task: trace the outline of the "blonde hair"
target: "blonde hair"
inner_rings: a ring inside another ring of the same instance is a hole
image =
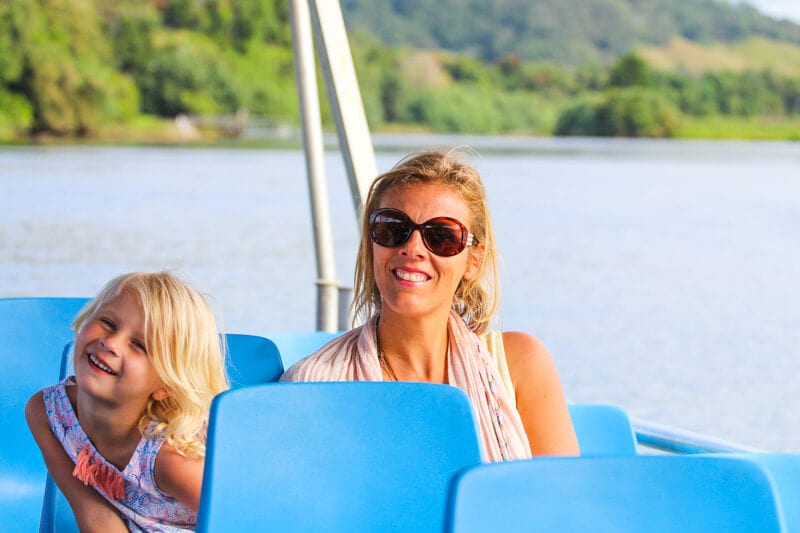
[[[205,455],[205,436],[211,401],[215,395],[229,388],[224,359],[224,342],[219,333],[213,311],[204,297],[188,285],[168,272],[134,272],[117,277],[108,282],[96,297],[85,305],[71,325],[76,334],[109,302],[124,293],[136,298],[144,315],[146,351],[157,374],[170,392],[164,400],[149,399],[147,406],[139,421],[139,428],[144,436],[151,437],[162,435],[183,455],[196,457]]]
[[[390,191],[398,187],[428,184],[439,184],[451,187],[467,206],[471,215],[471,230],[479,243],[477,247],[467,249],[469,253],[478,254],[479,266],[475,276],[469,280],[461,280],[453,297],[452,308],[462,317],[469,328],[478,335],[485,332],[497,308],[498,302],[497,252],[484,187],[479,174],[475,168],[458,160],[455,152],[426,151],[408,156],[395,165],[391,170],[377,177],[372,183],[361,216],[361,238],[356,259],[354,286],[354,297],[351,308],[355,321],[363,320],[381,310],[381,296],[375,280],[372,242],[369,236],[369,216],[380,204],[384,196]]]

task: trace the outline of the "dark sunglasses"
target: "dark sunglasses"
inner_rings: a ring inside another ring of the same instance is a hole
[[[437,256],[448,257],[459,254],[465,247],[477,244],[477,240],[460,221],[449,217],[436,217],[420,224],[414,223],[406,213],[396,209],[382,208],[371,212],[369,219],[369,234],[372,241],[380,246],[392,248],[400,246],[407,242],[415,230],[419,230],[424,244],[427,249]]]

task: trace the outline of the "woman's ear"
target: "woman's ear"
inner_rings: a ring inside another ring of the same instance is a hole
[[[156,401],[161,401],[167,398],[170,394],[170,390],[165,386],[158,389],[151,394],[151,398]]]
[[[470,248],[469,253],[470,253],[466,270],[462,278],[467,281],[471,281],[477,274],[480,268],[483,259],[484,245],[481,243]]]

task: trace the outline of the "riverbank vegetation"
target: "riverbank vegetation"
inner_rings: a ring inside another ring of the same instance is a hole
[[[126,141],[199,141],[238,136],[256,123],[262,131],[275,133],[299,124],[287,7],[285,0],[116,0],[13,0],[0,4],[0,140],[16,142],[34,139],[106,139]],[[588,135],[711,138],[800,139],[800,27],[787,23],[773,23],[761,16],[751,32],[732,42],[690,40],[685,36],[659,36],[660,44],[599,46],[604,50],[619,49],[619,54],[598,55],[585,62],[544,59],[494,47],[494,54],[472,50],[448,50],[440,43],[425,49],[385,42],[358,28],[351,32],[351,45],[370,126],[375,131],[405,130],[484,134]],[[711,0],[694,0],[717,9],[720,4]],[[359,2],[344,2],[357,16]],[[754,11],[737,11],[723,3],[732,12],[754,17]],[[323,104],[323,119],[330,125],[330,112]],[[541,35],[539,47],[547,51],[546,38]]]

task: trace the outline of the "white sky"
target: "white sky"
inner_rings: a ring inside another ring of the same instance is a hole
[[[734,2],[741,1],[747,2],[755,7],[764,14],[778,18],[787,18],[800,25],[800,0],[734,0]]]

